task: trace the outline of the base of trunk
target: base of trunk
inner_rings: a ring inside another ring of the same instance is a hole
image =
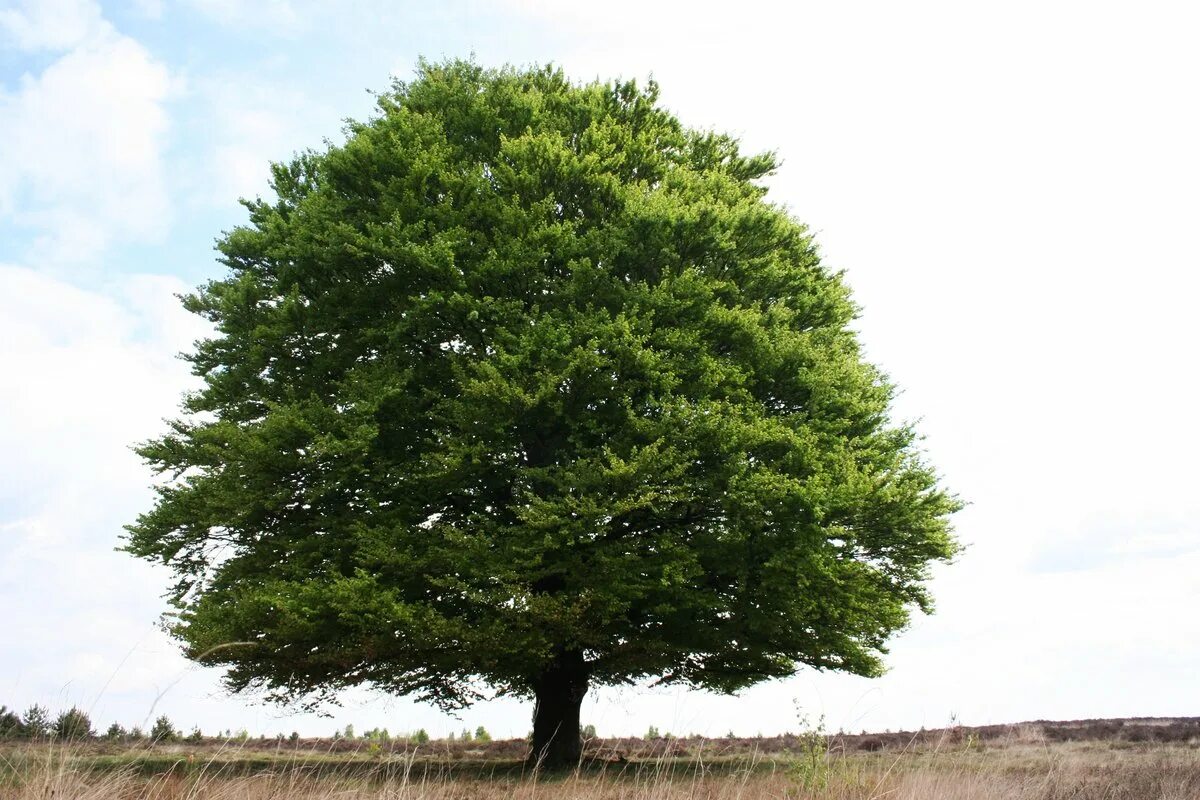
[[[575,768],[582,757],[582,743],[580,731],[580,712],[582,701],[588,689],[588,679],[582,652],[565,651],[559,654],[542,675],[534,682],[535,698],[532,748],[528,759],[530,764],[538,769],[553,770]]]

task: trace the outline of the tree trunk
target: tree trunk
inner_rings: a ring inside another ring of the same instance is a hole
[[[582,653],[578,651],[561,651],[543,673],[534,681],[535,701],[532,750],[529,756],[530,763],[544,769],[573,768],[578,764],[582,753],[580,726],[580,707],[588,688],[588,676]]]

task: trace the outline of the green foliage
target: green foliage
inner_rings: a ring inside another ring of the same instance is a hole
[[[797,755],[790,768],[790,775],[807,791],[822,791],[828,787],[831,771],[827,732],[825,728],[825,718],[822,714],[815,723],[811,723],[807,715],[801,712],[798,707],[797,712],[800,725],[800,732],[798,736]]]
[[[104,738],[111,741],[121,741],[130,735],[119,723],[113,722],[104,733]]]
[[[146,737],[140,726],[134,726],[129,731],[128,736],[130,740],[135,742],[140,741]]]
[[[593,739],[597,737],[597,733],[595,725],[591,724],[587,724],[582,727],[581,732],[581,736],[585,739]]]
[[[52,723],[48,709],[35,703],[27,709],[21,719],[21,726],[25,736],[36,739],[48,737],[52,730]]]
[[[426,744],[430,741],[430,737],[425,729],[421,728],[416,731],[411,738],[414,743],[418,745]]]
[[[203,734],[199,727],[194,727],[186,739],[189,743],[198,744],[202,743],[204,740]]]
[[[355,736],[355,730],[353,724],[346,724],[344,731],[344,735],[346,739],[354,740]]]
[[[391,741],[391,736],[387,728],[374,728],[364,733],[362,738],[367,741],[383,743],[387,743]]]
[[[152,743],[168,743],[178,740],[179,734],[170,721],[168,716],[162,715],[156,719],[149,733],[149,737]]]
[[[477,727],[474,733],[474,740],[478,742],[490,742],[492,738],[483,725]]]
[[[6,706],[0,705],[0,739],[7,739],[18,738],[26,734],[19,715],[14,711],[7,708]]]
[[[656,726],[650,725],[646,733],[643,738],[647,740],[656,740],[661,738],[661,734]]]
[[[347,141],[273,166],[273,198],[247,201],[248,219],[217,245],[227,272],[183,301],[216,328],[188,357],[204,387],[184,400],[182,418],[138,451],[163,478],[154,507],[128,527],[127,551],[173,569],[174,631],[191,657],[224,666],[231,690],[263,689],[274,699],[316,702],[358,683],[456,708],[477,700],[480,680],[502,693],[526,694],[563,652],[583,654],[590,684],[621,684],[644,678],[729,692],[809,666],[877,676],[888,637],[931,604],[925,586],[929,565],[956,552],[947,521],[957,505],[918,456],[914,431],[888,419],[893,387],[863,358],[852,327],[856,309],[838,273],[822,265],[808,230],[766,199],[762,180],[776,168],[771,154],[746,155],[730,136],[687,129],[661,105],[655,83],[572,83],[557,69],[489,69],[457,61],[422,65],[416,79],[380,96],[375,118],[349,124]]]
[[[59,714],[53,724],[53,732],[56,738],[63,740],[77,740],[91,738],[94,733],[89,715],[76,707],[72,708]]]

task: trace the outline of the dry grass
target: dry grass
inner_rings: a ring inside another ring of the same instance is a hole
[[[952,745],[895,752],[830,754],[815,771],[787,754],[766,754],[707,762],[702,752],[690,761],[670,758],[595,766],[561,777],[530,776],[510,762],[478,762],[472,765],[408,755],[349,761],[343,757],[318,761],[299,755],[266,765],[254,760],[249,775],[237,751],[208,754],[202,759],[180,752],[177,762],[159,762],[159,771],[147,771],[145,762],[98,762],[94,755],[52,746],[25,746],[0,753],[0,800],[135,800],[498,800],[512,798],[519,800],[757,800],[788,797],[800,800],[1196,800],[1200,799],[1200,748],[1187,744],[1069,743],[1048,744],[1031,730],[1019,730],[1006,742],[985,747]]]

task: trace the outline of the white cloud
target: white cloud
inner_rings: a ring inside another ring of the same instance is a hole
[[[186,364],[172,356],[208,331],[207,324],[182,310],[174,294],[188,288],[177,279],[160,276],[130,276],[115,281],[107,291],[89,291],[24,267],[0,264],[0,442],[0,507],[5,513],[0,535],[0,618],[5,619],[5,640],[22,643],[19,652],[8,648],[0,656],[0,673],[14,685],[0,687],[28,697],[49,698],[71,681],[72,700],[92,700],[112,674],[101,674],[130,649],[156,645],[159,655],[141,653],[122,674],[144,675],[148,663],[158,664],[155,681],[161,684],[186,664],[154,631],[165,577],[158,569],[115,551],[123,525],[148,506],[150,477],[129,445],[156,434],[192,380]],[[81,672],[66,668],[73,663],[92,666]],[[115,688],[130,689],[122,677]]]
[[[147,19],[158,20],[162,18],[164,10],[164,4],[163,0],[133,0],[133,6],[140,15]]]
[[[317,146],[324,137],[335,139],[342,126],[342,116],[319,100],[292,86],[269,82],[248,80],[245,75],[223,74],[197,81],[197,95],[204,101],[213,132],[206,144],[206,151],[196,154],[201,158],[199,183],[203,188],[201,194],[213,204],[230,206],[240,197],[253,198],[267,193],[271,162],[288,161],[297,151]]]
[[[163,155],[169,121],[164,105],[173,87],[168,70],[136,41],[115,31],[100,15],[93,3],[47,10],[35,2],[27,12],[8,11],[3,23],[26,44],[70,49],[37,75],[25,74],[14,88],[0,89],[0,116],[7,122],[0,130],[0,213],[34,234],[34,247],[25,257],[46,263],[72,263],[94,261],[112,241],[152,239],[162,235],[169,220],[170,199],[165,185]]]
[[[5,366],[0,379],[0,450],[9,454],[0,465],[0,482],[8,499],[51,497],[64,490],[71,496],[92,486],[91,478],[128,480],[138,493],[147,478],[128,445],[151,434],[177,404],[188,370],[175,354],[188,348],[205,329],[197,319],[183,312],[173,294],[188,288],[177,279],[154,276],[121,277],[110,292],[88,291],[22,266],[0,266],[0,355]],[[69,476],[88,478],[77,482]]]
[[[222,121],[220,137],[211,154],[212,196],[213,202],[228,203],[240,197],[253,197],[267,193],[270,161],[284,160],[291,154],[284,145],[289,139],[288,112],[280,103],[281,98],[275,93],[243,92],[222,92],[216,103],[217,117]],[[296,109],[294,104],[285,104]]]
[[[0,30],[5,30],[22,50],[67,50],[82,42],[109,32],[110,26],[103,19],[99,5],[91,0],[23,0],[18,7],[0,10]]]
[[[190,0],[190,4],[202,13],[224,26],[240,28],[252,28],[259,31],[271,32],[280,35],[291,35],[304,28],[304,17],[291,0],[261,0],[252,3],[242,2],[238,0]]]

